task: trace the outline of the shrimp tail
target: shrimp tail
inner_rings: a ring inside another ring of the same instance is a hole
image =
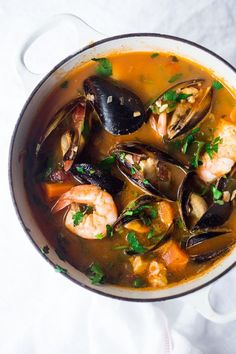
[[[57,201],[53,206],[51,209],[51,212],[54,214],[63,209],[71,204],[71,201],[69,197],[68,199],[68,193],[64,193]]]

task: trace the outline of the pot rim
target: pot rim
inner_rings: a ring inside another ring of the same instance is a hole
[[[13,149],[19,125],[29,104],[34,96],[48,78],[58,69],[67,62],[85,51],[101,44],[113,41],[113,40],[122,39],[133,37],[156,37],[169,39],[195,47],[206,52],[222,62],[236,73],[236,68],[226,60],[219,55],[205,47],[194,42],[183,38],[171,35],[156,33],[141,32],[139,33],[132,33],[117,35],[105,38],[83,47],[79,50],[63,59],[55,66],[43,77],[30,94],[25,103],[16,122],[12,135],[9,148],[8,167],[8,178],[11,196],[16,213],[21,225],[29,239],[30,239],[34,246],[49,264],[55,268],[56,264],[49,259],[46,255],[41,252],[40,248],[36,243],[31,236],[30,231],[26,226],[20,212],[20,208],[17,204],[14,192],[12,172],[12,161]],[[226,274],[236,265],[236,261],[225,270],[213,278],[203,284],[178,294],[156,298],[134,298],[110,294],[95,288],[89,286],[67,274],[63,273],[61,274],[83,288],[104,296],[115,299],[133,302],[154,302],[174,299],[188,295],[206,287],[214,282]]]

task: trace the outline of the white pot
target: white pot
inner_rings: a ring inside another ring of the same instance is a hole
[[[83,48],[60,63],[49,73],[45,76],[33,91],[24,106],[16,125],[11,144],[10,159],[10,181],[13,200],[21,223],[32,242],[38,250],[48,242],[45,238],[34,219],[25,193],[23,175],[23,161],[19,157],[20,152],[24,150],[35,113],[44,99],[51,91],[60,78],[74,67],[95,57],[103,57],[112,52],[140,51],[169,52],[185,57],[209,69],[224,81],[232,89],[236,87],[236,70],[223,59],[214,53],[194,43],[176,37],[152,33],[137,33],[117,36],[100,40]],[[236,253],[236,247],[228,256],[224,258],[213,268],[202,276],[187,282],[164,289],[150,291],[133,289],[127,289],[108,285],[98,286],[92,285],[89,279],[82,273],[69,264],[61,261],[52,249],[44,258],[53,266],[57,264],[68,270],[67,277],[82,286],[98,293],[119,299],[138,301],[154,301],[171,299],[197,291],[197,297],[185,297],[196,304],[196,298],[201,298],[201,311],[207,317],[219,322],[224,322],[236,318],[236,313],[223,316],[215,313],[209,306],[207,295],[203,301],[199,289],[205,287],[223,275],[235,265]],[[28,79],[31,75],[24,69],[23,57],[27,47],[34,40],[34,34],[23,47],[18,65],[24,77]],[[65,15],[66,20],[78,21],[78,28],[87,26],[73,15]],[[50,27],[53,22],[58,21],[58,17],[50,22]],[[208,295],[209,286],[203,293]],[[36,35],[42,32],[41,29]]]

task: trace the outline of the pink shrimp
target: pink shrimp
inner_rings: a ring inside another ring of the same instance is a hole
[[[83,238],[92,239],[101,238],[106,237],[106,225],[111,225],[117,220],[117,209],[115,204],[111,195],[97,186],[93,185],[80,185],[72,188],[61,196],[53,207],[51,212],[55,213],[63,209],[68,206],[70,206],[65,218],[65,226],[73,233]],[[92,206],[92,212],[88,214],[84,213],[79,223],[75,223],[74,215],[79,211],[81,205]]]
[[[223,140],[218,146],[218,152],[214,154],[212,160],[207,153],[204,154],[202,160],[203,164],[198,168],[198,174],[203,181],[211,183],[212,182],[228,173],[232,168],[236,161],[236,125],[233,124],[223,119],[221,119],[219,123],[215,132],[215,137],[219,137]]]

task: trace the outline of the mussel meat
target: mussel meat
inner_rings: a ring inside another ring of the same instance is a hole
[[[152,127],[168,140],[171,140],[189,131],[203,121],[203,120],[211,110],[213,99],[213,89],[211,86],[203,87],[205,79],[195,79],[176,84],[160,95],[148,108],[148,115],[151,119]],[[158,122],[159,118],[163,122],[161,132],[158,128]],[[164,132],[163,130],[163,126],[165,126]]]
[[[81,163],[79,164],[75,164],[72,172],[74,177],[79,181],[84,184],[93,184],[99,186],[103,189],[105,189],[108,193],[112,194],[116,194],[122,190],[124,182],[112,175],[107,171],[105,171],[100,168],[96,165],[91,164],[87,163]]]
[[[180,213],[183,221],[187,229],[193,230],[217,227],[223,225],[227,221],[231,214],[233,209],[231,201],[221,201],[213,199],[211,189],[209,187],[209,193],[201,197],[199,187],[202,183],[199,179],[197,175],[192,171],[187,174],[180,188],[178,197],[179,201]],[[217,188],[223,195],[225,185],[226,187],[227,178],[222,178],[218,181]]]
[[[227,229],[209,229],[207,230],[203,230],[196,233],[190,235],[186,240],[182,242],[182,247],[187,251],[189,256],[192,261],[199,263],[209,261],[214,259],[220,255],[227,252],[234,243],[235,237],[231,230]]]
[[[93,76],[86,79],[83,84],[85,93],[92,103],[98,115],[105,130],[114,135],[122,135],[129,134],[140,128],[147,118],[143,104],[138,96],[126,88],[117,85],[118,84],[111,80],[96,76]]]
[[[179,186],[186,175],[187,167],[164,152],[152,146],[134,142],[131,142],[123,144],[118,144],[112,151],[116,158],[117,165],[119,169],[131,182],[135,184],[147,193],[174,201],[177,200],[177,195]]]

